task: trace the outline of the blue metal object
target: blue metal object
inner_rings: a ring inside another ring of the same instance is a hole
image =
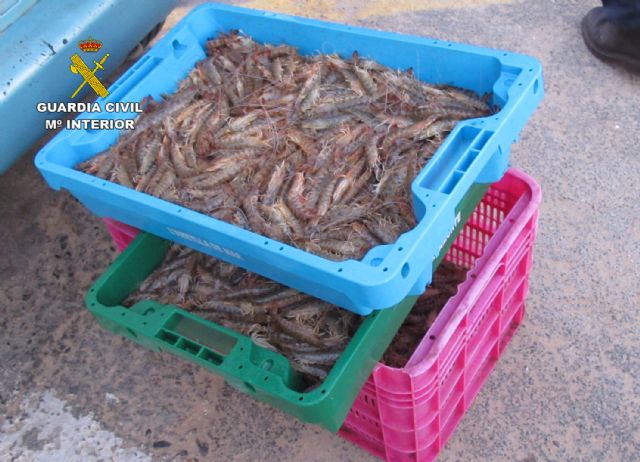
[[[38,153],[35,163],[52,188],[66,188],[97,215],[110,217],[225,260],[360,314],[393,306],[409,295],[419,295],[431,281],[433,263],[459,220],[459,208],[465,196],[475,184],[499,181],[507,167],[510,147],[543,96],[541,67],[538,60],[513,53],[365,29],[223,5],[209,4],[195,9],[118,80],[111,87],[111,93],[101,104],[112,101],[139,101],[148,95],[158,98],[177,89],[176,85],[205,54],[204,44],[220,32],[239,29],[259,42],[285,43],[298,47],[302,54],[322,52],[350,56],[354,50],[393,68],[412,68],[419,79],[429,82],[457,85],[481,94],[490,93],[494,104],[502,109],[492,116],[460,122],[412,183],[414,212],[419,221],[414,229],[402,235],[394,244],[375,247],[360,261],[333,262],[180,206],[74,170],[74,165],[107,148],[117,140],[118,131],[63,131]],[[99,113],[99,118],[112,117],[116,114]],[[81,114],[91,119],[96,114]]]
[[[7,170],[19,156],[45,133],[44,120],[57,116],[36,111],[37,102],[68,101],[75,88],[83,81],[80,77],[71,73],[69,69],[71,54],[80,53],[78,42],[91,36],[102,41],[104,51],[111,54],[99,76],[104,79],[117,68],[139,41],[171,11],[178,0],[139,0],[134,2],[122,0],[0,0],[0,98],[0,137],[2,144],[0,155],[0,174]],[[86,86],[76,99],[80,100],[90,88]]]

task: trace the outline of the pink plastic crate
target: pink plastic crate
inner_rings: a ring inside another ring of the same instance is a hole
[[[135,228],[115,220],[108,218],[103,218],[109,232],[118,250],[123,251],[136,236],[139,232],[139,230]]]
[[[359,394],[338,435],[387,461],[431,461],[436,458],[484,383],[511,337],[523,319],[534,245],[541,192],[539,185],[530,176],[511,168],[501,180],[490,188],[446,256],[446,260],[470,269],[466,280],[446,305],[415,351],[405,367],[397,369],[379,363]]]

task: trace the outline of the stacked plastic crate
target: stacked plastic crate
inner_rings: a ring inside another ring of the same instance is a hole
[[[510,145],[543,96],[540,66],[533,58],[505,52],[350,27],[221,5],[205,5],[193,11],[111,87],[111,94],[103,101],[135,101],[173,91],[176,84],[204,55],[204,43],[219,32],[238,28],[259,42],[290,44],[309,54],[323,49],[349,56],[354,50],[393,68],[413,68],[418,78],[430,82],[452,84],[491,96],[491,103],[501,110],[489,117],[460,122],[411,185],[418,225],[392,244],[375,247],[360,261],[333,262],[148,195],[75,171],[73,166],[110,146],[118,138],[118,132],[62,132],[37,155],[36,165],[53,188],[65,188],[105,220],[119,248],[124,248],[139,229],[148,230],[130,245],[89,291],[86,304],[104,327],[157,350],[174,353],[222,375],[240,390],[302,418],[339,433],[380,457],[392,460],[430,460],[438,453],[487,376],[523,315],[540,192],[532,179],[514,170],[507,172]],[[151,300],[127,309],[118,304],[161,262],[169,243],[166,238],[245,268],[359,314],[367,316],[322,385],[308,392],[300,388],[295,371],[283,356],[255,345],[249,338],[173,306],[162,305]],[[457,295],[451,299],[403,369],[394,369],[377,363],[419,295],[431,281],[433,272],[443,258],[470,270]]]
[[[356,400],[339,434],[377,456],[390,461],[430,461],[435,459],[479,391],[523,319],[531,269],[541,194],[540,187],[530,176],[511,168],[501,181],[492,186],[447,254],[446,260],[468,269],[466,281],[459,286],[457,294],[449,300],[421,341],[404,368],[394,368],[378,363]]]

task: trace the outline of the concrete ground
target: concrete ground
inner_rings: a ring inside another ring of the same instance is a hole
[[[540,181],[545,192],[526,320],[440,457],[440,461],[640,461],[640,254],[640,160],[637,137],[640,132],[640,78],[597,61],[586,51],[579,34],[579,20],[596,1],[441,1],[375,0],[370,2],[319,0],[305,2],[255,0],[238,4],[523,52],[538,57],[544,64],[547,96],[513,148],[511,161]],[[1,178],[0,183],[0,460],[96,460],[361,461],[374,460],[368,454],[318,427],[301,423],[279,411],[246,398],[215,376],[175,358],[152,353],[100,329],[82,303],[85,290],[117,254],[102,223],[67,194],[50,190],[32,165],[32,152]],[[191,5],[181,5],[167,21],[172,25]]]

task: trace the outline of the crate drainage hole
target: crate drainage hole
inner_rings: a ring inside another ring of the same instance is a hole
[[[185,51],[188,47],[187,46],[182,44],[177,40],[173,40],[172,45],[172,46],[174,50],[174,54],[177,58],[178,57],[182,56]]]
[[[370,265],[374,267],[376,267],[380,265],[381,262],[382,264],[383,259],[381,258],[374,258],[373,260],[372,258]]]
[[[408,263],[406,263],[402,266],[401,273],[402,277],[405,278],[409,275],[410,271],[410,267]]]

